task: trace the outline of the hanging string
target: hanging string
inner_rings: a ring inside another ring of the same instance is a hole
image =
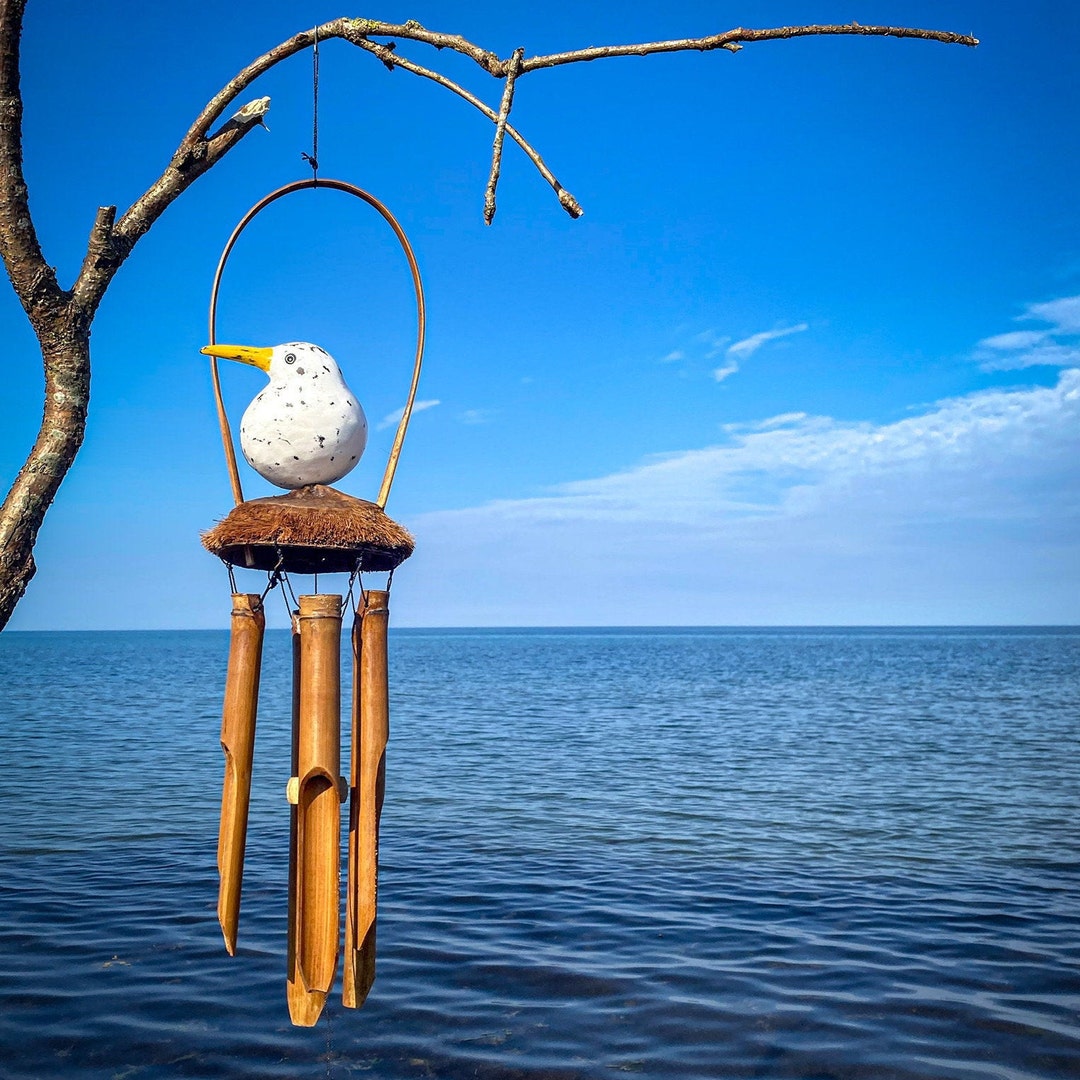
[[[313,121],[312,150],[311,154],[305,153],[301,154],[302,159],[308,161],[313,171],[313,178],[316,186],[318,179],[318,106],[319,80],[319,60],[318,27],[314,28],[314,39],[312,59],[313,63]]]
[[[283,571],[281,575],[281,580],[284,586],[283,592],[283,596],[287,594],[289,600],[291,600],[292,608],[298,610],[298,601],[290,580],[288,574]]]
[[[361,573],[362,557],[357,563],[350,575],[348,583],[348,591],[345,600],[345,609],[353,611],[354,615],[359,612],[354,600],[354,589],[359,577],[361,592],[363,588]]]
[[[287,623],[291,626],[293,616],[296,610],[295,598],[291,606],[289,596],[285,588],[282,588],[280,595],[281,595],[285,609],[285,615]],[[288,584],[287,579],[285,579],[285,584]],[[291,585],[288,591],[291,591]]]
[[[276,568],[272,573],[268,575],[268,584],[259,599],[257,607],[261,609],[264,607],[266,598],[271,591],[280,583],[282,576],[282,572]]]

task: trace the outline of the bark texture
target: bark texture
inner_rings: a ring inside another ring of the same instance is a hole
[[[45,376],[44,412],[37,439],[0,508],[0,629],[4,628],[35,572],[33,550],[42,522],[84,440],[90,394],[90,329],[98,307],[116,273],[133,248],[170,204],[261,123],[270,99],[251,100],[211,133],[227,110],[258,77],[289,56],[333,37],[343,40],[378,59],[389,70],[400,68],[438,83],[478,109],[496,127],[491,170],[484,200],[486,222],[493,218],[505,134],[521,147],[571,216],[581,216],[581,207],[516,128],[508,122],[518,81],[533,71],[600,59],[683,51],[736,53],[747,45],[804,36],[851,35],[909,38],[970,46],[978,44],[974,37],[943,31],[852,23],[754,29],[738,28],[705,37],[596,47],[528,58],[520,48],[504,59],[458,35],[430,31],[413,20],[397,25],[376,20],[339,18],[296,35],[263,54],[229,80],[199,113],[159,177],[118,219],[116,206],[97,210],[80,273],[69,289],[62,288],[41,250],[31,213],[22,163],[22,100],[19,81],[19,48],[26,0],[0,0],[0,257],[38,340]],[[504,85],[497,110],[440,73],[402,56],[397,50],[398,39],[462,54]]]

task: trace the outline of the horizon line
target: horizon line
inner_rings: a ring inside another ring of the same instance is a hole
[[[390,630],[427,631],[617,631],[672,631],[715,630],[738,631],[799,630],[1080,630],[1080,622],[1070,623],[774,623],[751,623],[621,624],[491,624],[461,625],[439,624],[390,625]],[[0,634],[99,633],[187,633],[228,632],[228,626],[198,627],[94,627],[72,628],[5,628]],[[273,626],[266,630],[288,630],[283,626]]]

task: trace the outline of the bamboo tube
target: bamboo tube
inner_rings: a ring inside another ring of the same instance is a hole
[[[291,878],[290,1012],[294,1025],[311,1026],[317,1019],[336,974],[339,945],[340,843],[340,653],[341,597],[333,594],[299,597],[299,688],[296,731],[295,838]]]
[[[290,833],[288,911],[287,982],[287,999],[291,1021],[298,1026],[313,1026],[318,1020],[325,998],[307,993],[299,974],[297,956],[297,805],[290,798]],[[299,612],[294,612],[292,619],[292,662],[293,672],[292,695],[292,722],[291,777],[298,775],[298,738],[302,668]]]
[[[350,783],[349,878],[348,882],[343,997],[344,1006],[356,1009],[362,1005],[375,979],[376,920],[378,883],[379,823],[385,788],[385,752],[389,731],[387,630],[388,624],[388,592],[371,590],[366,594],[365,605],[353,626],[353,715]]]
[[[234,956],[237,937],[247,828],[265,615],[259,595],[234,593],[232,598],[231,633],[221,731],[221,741],[225,762],[217,859],[220,881],[217,913],[227,952]]]

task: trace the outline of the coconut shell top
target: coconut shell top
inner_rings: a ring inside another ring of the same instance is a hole
[[[301,574],[392,570],[411,555],[414,549],[413,537],[374,503],[358,499],[323,485],[309,485],[282,495],[249,500],[236,506],[223,520],[201,536],[206,549],[231,565],[267,571],[279,570]]]

